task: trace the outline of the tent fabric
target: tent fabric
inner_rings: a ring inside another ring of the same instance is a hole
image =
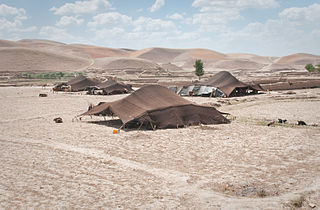
[[[255,91],[262,90],[260,87],[260,89],[257,87],[252,87],[251,85],[244,83],[240,81],[236,78],[230,73],[226,71],[222,71],[220,72],[219,72],[205,81],[200,84],[203,85],[212,86],[219,89],[226,94],[227,97],[232,96],[232,94],[234,94],[236,90],[241,90],[250,89]]]
[[[96,86],[98,83],[99,82],[89,79],[82,75],[80,75],[67,82],[67,84],[71,86],[71,91],[82,91],[89,87],[94,86]]]
[[[87,115],[118,116],[123,123],[126,124],[131,122],[135,122],[140,124],[149,123],[155,128],[174,128],[186,125],[209,124],[214,124],[229,123],[229,120],[224,117],[219,111],[212,107],[203,106],[197,105],[177,95],[168,89],[168,88],[157,85],[150,85],[141,88],[130,95],[120,100],[112,102],[103,102],[81,115]]]
[[[133,91],[132,86],[130,85],[125,84],[120,82],[118,82],[112,79],[110,79],[102,83],[97,85],[97,89],[99,90],[103,90],[103,93],[106,94],[110,94],[123,93],[127,93]]]
[[[71,87],[71,91],[82,91],[88,88],[89,87],[94,86],[98,84],[98,82],[93,80],[89,79],[82,75],[80,75],[67,82],[61,83],[57,85],[56,85],[54,89],[58,90],[62,90],[62,88],[66,86],[70,86]]]
[[[193,96],[203,96],[220,97],[224,97],[226,96],[222,91],[215,87],[203,85],[192,85],[190,86],[183,86],[183,87],[178,93],[178,95],[185,96],[190,96],[191,93],[192,95]]]

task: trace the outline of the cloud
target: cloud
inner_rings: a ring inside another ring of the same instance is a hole
[[[136,20],[135,20],[133,24],[135,27],[134,31],[156,32],[163,31],[173,31],[177,30],[175,24],[171,21],[167,21],[159,19],[154,19],[147,17],[140,17]]]
[[[158,10],[165,5],[165,0],[156,0],[154,4],[152,6],[150,10],[152,12],[154,12]]]
[[[22,27],[23,25],[21,21],[19,20],[9,21],[6,19],[0,19],[0,31],[13,32],[29,32],[34,31],[38,28],[34,26],[33,26],[25,28]]]
[[[299,8],[295,7],[291,8],[288,8],[279,13],[279,17],[283,20],[287,22],[302,24],[307,23],[311,23],[314,25],[319,25],[320,23],[320,4],[314,4],[307,7],[303,7]]]
[[[68,33],[65,29],[59,28],[52,26],[45,26],[41,28],[39,32],[40,37],[43,39],[53,40],[65,43],[88,43],[88,39],[85,39],[81,37],[72,35],[73,34]]]
[[[68,16],[62,16],[58,22],[57,21],[56,26],[63,27],[65,27],[71,25],[80,25],[85,21],[82,19],[78,19],[78,17]]]
[[[25,9],[12,7],[5,4],[0,4],[0,31],[2,35],[5,34],[9,37],[18,35],[15,33],[22,33],[34,31],[37,29],[35,26],[28,27],[24,27],[23,25],[23,21],[27,19],[26,13]]]
[[[11,7],[7,5],[3,4],[0,4],[0,16],[5,16],[3,17],[10,16],[15,16],[23,19],[27,18],[25,16],[26,12],[23,8],[19,8]]]
[[[117,12],[112,12],[108,13],[102,13],[97,15],[93,17],[93,21],[89,22],[88,25],[89,27],[106,26],[113,26],[130,25],[132,22],[132,18],[128,16],[121,14]]]
[[[231,21],[236,20],[243,18],[240,13],[243,10],[249,8],[261,9],[274,8],[280,5],[274,0],[227,0],[229,1],[223,0],[214,0],[216,1],[208,0],[195,0],[192,4],[193,7],[200,8],[200,13],[194,14],[193,19],[194,24],[206,25],[206,27],[210,25],[225,24]]]
[[[167,17],[168,18],[174,20],[183,20],[183,18],[184,20],[183,15],[176,13],[173,14],[169,16],[168,14]]]
[[[77,14],[83,14],[92,13],[97,11],[101,9],[112,9],[111,4],[108,0],[89,0],[87,1],[75,1],[75,3],[67,3],[62,6],[58,8],[54,7],[51,8],[50,11],[53,11],[55,15]]]
[[[279,19],[269,19],[264,23],[254,22],[249,24],[244,28],[238,31],[232,30],[222,36],[221,40],[228,40],[230,45],[235,49],[240,48],[251,49],[256,51],[255,53],[263,52],[272,55],[278,54],[279,55],[284,55],[291,54],[294,52],[312,52],[315,54],[320,54],[320,49],[317,47],[320,46],[319,34],[320,20],[320,4],[314,4],[307,7],[294,7],[285,9],[278,14]]]

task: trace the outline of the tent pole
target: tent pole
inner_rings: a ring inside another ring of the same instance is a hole
[[[142,122],[139,127],[138,129],[139,131],[142,126],[143,124],[143,122]]]
[[[155,130],[155,128],[152,123],[153,122],[149,121],[153,130]]]
[[[126,125],[124,124],[118,129],[120,130]]]

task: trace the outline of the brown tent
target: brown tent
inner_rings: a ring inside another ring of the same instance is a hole
[[[119,94],[124,93],[128,93],[132,91],[133,91],[132,86],[130,85],[125,84],[112,79],[110,79],[106,81],[97,85],[97,89],[100,90],[102,90],[102,94],[106,95]]]
[[[203,106],[197,105],[177,95],[168,89],[168,88],[157,85],[150,85],[141,88],[130,95],[118,101],[101,103],[81,115],[94,115],[111,116],[115,115],[120,118],[124,125],[133,123],[137,125],[151,125],[153,129],[158,128],[175,128],[187,125],[210,124],[214,124],[229,123],[229,120],[222,116],[221,113],[212,107]]]
[[[61,83],[57,85],[54,89],[57,90],[61,90],[61,87],[65,86],[69,86],[71,87],[71,91],[81,91],[85,90],[90,87],[93,86],[95,86],[100,82],[89,79],[82,75],[80,75],[65,83]]]
[[[255,93],[263,89],[258,85],[251,85],[241,82],[230,73],[226,71],[222,71],[209,78],[205,81],[201,83],[202,85],[211,86],[218,88],[223,92],[224,92],[227,97],[235,96],[239,96],[248,94],[249,89],[250,90]]]

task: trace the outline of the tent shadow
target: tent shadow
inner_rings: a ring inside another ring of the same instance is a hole
[[[100,121],[102,120],[96,121],[87,121],[87,123],[91,123],[93,124],[105,126],[117,129],[121,129],[121,131],[126,131],[124,132],[131,131],[136,131],[138,130],[149,131],[153,129],[149,126],[144,125],[140,127],[138,124],[132,123],[126,125],[126,126],[121,128],[122,125],[123,125],[122,121],[119,119],[112,119],[110,120],[106,120]]]
[[[121,120],[119,119],[113,119],[111,120],[106,120],[100,121],[102,120],[96,121],[87,121],[87,123],[90,123],[99,125],[103,125],[105,126],[114,128],[119,129],[122,125],[123,124]]]

